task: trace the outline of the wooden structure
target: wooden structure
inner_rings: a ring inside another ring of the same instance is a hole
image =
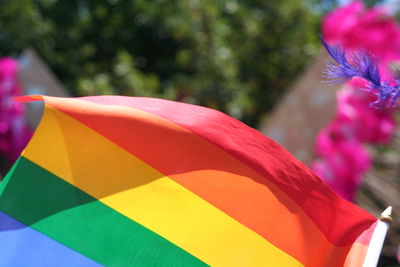
[[[61,96],[65,97],[70,96],[61,83],[45,63],[33,49],[25,49],[23,52],[19,60],[20,64],[19,79],[20,84],[25,94],[28,95],[37,94],[53,96]],[[43,110],[42,103],[27,103],[27,118],[30,125],[33,129],[35,129],[41,117]]]

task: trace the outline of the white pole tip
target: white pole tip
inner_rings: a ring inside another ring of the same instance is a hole
[[[384,222],[391,223],[392,223],[392,207],[390,206],[388,207],[382,212],[380,218],[378,219]]]

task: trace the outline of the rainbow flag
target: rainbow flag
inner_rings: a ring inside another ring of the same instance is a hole
[[[18,97],[20,101],[44,100],[45,108],[43,118],[31,141],[0,186],[0,266],[251,266],[361,266],[377,219],[335,194],[315,174],[276,143],[255,130],[220,112],[202,107],[158,99],[115,96],[102,96],[78,98],[61,98],[42,96]]]

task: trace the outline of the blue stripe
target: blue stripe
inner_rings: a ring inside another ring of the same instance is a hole
[[[93,266],[97,267],[101,265],[71,249],[65,246],[21,223],[0,211],[0,266],[24,267],[29,266],[51,267],[55,266],[60,267],[82,266],[89,267]]]

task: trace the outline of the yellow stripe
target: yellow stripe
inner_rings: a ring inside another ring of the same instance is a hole
[[[213,266],[304,266],[294,258],[280,250],[256,233],[252,231],[204,200],[183,187],[89,128],[61,112],[51,108],[47,107],[41,124],[23,155],[30,160],[93,196],[105,204],[160,235],[205,262]]]

